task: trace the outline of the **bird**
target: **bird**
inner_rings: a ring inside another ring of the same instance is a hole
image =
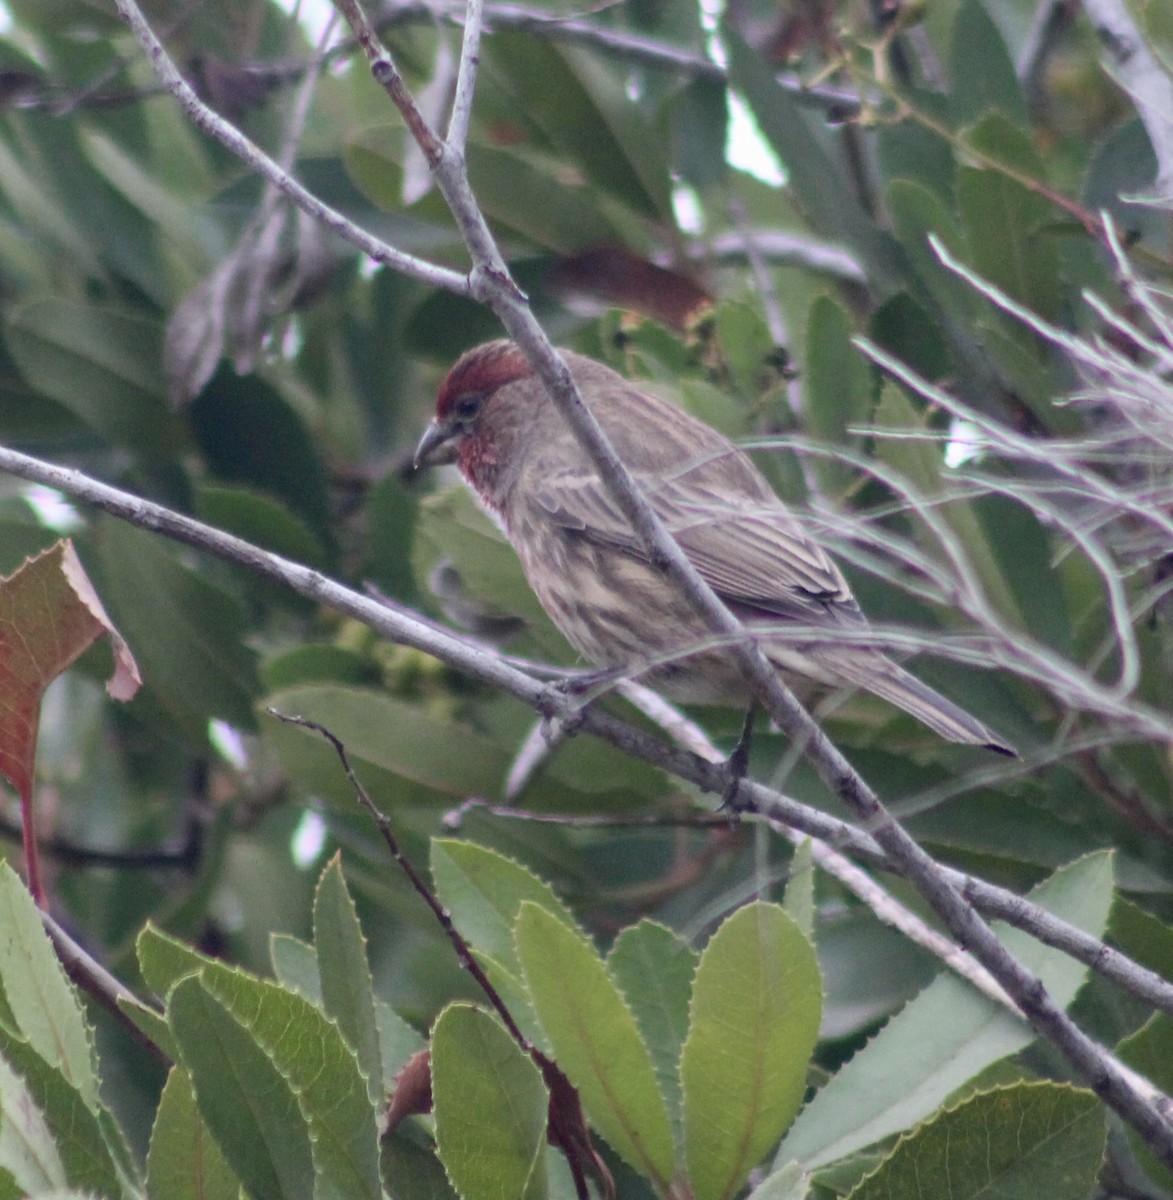
[[[435,412],[414,453],[416,467],[455,463],[475,496],[513,545],[530,585],[553,622],[576,650],[597,669],[643,671],[645,681],[671,701],[745,706],[753,698],[733,655],[652,559],[517,344],[497,339],[470,349],[452,366],[439,387]],[[946,740],[1016,756],[1016,750],[981,721],[865,642],[869,624],[837,564],[804,529],[748,455],[715,429],[588,356],[561,351],[583,399],[650,505],[700,575],[747,630],[787,686],[803,699],[832,688],[863,688],[905,711]]]

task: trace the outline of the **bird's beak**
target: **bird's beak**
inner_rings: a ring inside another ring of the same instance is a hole
[[[433,420],[428,426],[416,448],[412,464],[416,470],[426,466],[436,466],[455,462],[457,455],[457,449],[454,443],[452,429],[444,423]]]

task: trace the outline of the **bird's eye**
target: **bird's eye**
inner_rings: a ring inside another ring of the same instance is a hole
[[[456,412],[459,418],[466,420],[473,418],[477,413],[482,404],[484,397],[479,393],[472,393],[462,398],[456,405]]]

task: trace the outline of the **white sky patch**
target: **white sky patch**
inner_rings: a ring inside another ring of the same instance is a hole
[[[291,857],[295,865],[301,870],[308,870],[319,860],[325,846],[327,831],[326,823],[320,814],[307,809],[302,815],[291,837],[290,846]]]
[[[242,771],[248,766],[248,755],[244,737],[241,733],[228,723],[214,718],[208,725],[208,736],[211,743],[224,760],[236,769]]]
[[[672,203],[677,224],[682,231],[697,236],[703,232],[704,225],[703,210],[695,190],[685,185],[675,185],[672,194]]]
[[[728,94],[730,115],[726,145],[726,159],[730,166],[739,169],[773,187],[781,187],[786,181],[785,171],[778,158],[761,133],[755,117],[744,100],[735,91]]]
[[[60,492],[55,489],[39,484],[32,484],[24,489],[24,497],[43,525],[57,533],[64,535],[71,534],[80,528],[83,522],[78,512],[71,502]]]
[[[978,457],[983,449],[984,439],[979,426],[969,420],[953,419],[950,430],[950,438],[945,447],[944,461],[949,468],[956,468]]]
[[[330,0],[276,0],[278,7],[291,14],[295,13],[311,45],[318,46],[326,31],[338,13]],[[337,37],[342,26],[340,22],[334,29],[334,37]]]

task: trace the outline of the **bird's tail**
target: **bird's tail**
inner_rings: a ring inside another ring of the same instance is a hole
[[[901,708],[948,741],[981,746],[1008,756],[1017,757],[1017,750],[975,717],[888,659],[878,655],[844,653],[835,655],[834,673],[846,682],[855,684]]]

